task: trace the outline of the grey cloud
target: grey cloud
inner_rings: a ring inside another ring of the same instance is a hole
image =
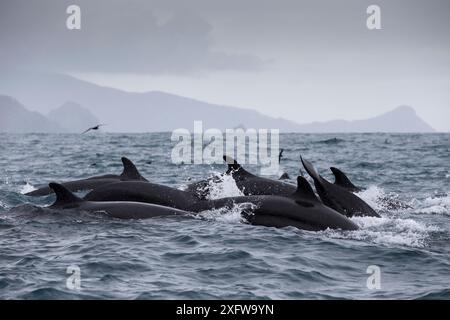
[[[193,10],[175,10],[171,12],[168,19],[161,23],[155,13],[158,3],[142,1],[96,1],[82,0],[75,3],[81,7],[82,17],[82,30],[69,30],[65,27],[66,9],[74,1],[39,1],[5,0],[0,5],[0,41],[2,48],[0,52],[0,64],[39,69],[49,71],[77,72],[172,73],[188,73],[215,70],[236,70],[251,71],[260,69],[265,62],[253,55],[214,50],[214,43],[211,37],[211,25]]]

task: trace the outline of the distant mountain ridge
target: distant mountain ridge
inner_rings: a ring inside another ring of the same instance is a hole
[[[319,133],[317,132],[328,133],[357,132],[435,132],[435,130],[417,115],[414,109],[408,106],[400,106],[390,111],[368,119],[350,121],[342,120],[336,120],[324,122],[316,122],[300,125],[299,131],[302,132]]]
[[[50,120],[40,113],[27,110],[25,107],[16,100],[8,96],[0,95],[0,132],[22,133],[39,132],[53,133],[64,132],[65,130],[56,123]]]
[[[97,118],[92,115],[88,110],[75,103],[69,102],[58,108],[52,111],[46,116],[38,112],[29,110],[17,100],[9,96],[0,95],[0,132],[19,133],[59,133],[74,132],[79,133],[85,130],[89,126],[93,126],[99,123]]]
[[[47,115],[47,117],[54,122],[57,123],[64,128],[69,132],[79,133],[90,127],[94,126],[100,123],[99,119],[92,114],[89,110],[74,102],[68,101],[61,106],[51,111]]]
[[[179,128],[193,129],[193,121],[202,120],[204,129],[211,128],[226,129],[235,127],[278,129],[282,132],[416,132],[434,132],[433,128],[420,119],[411,107],[400,107],[388,112],[370,119],[351,121],[339,120],[301,124],[294,121],[264,115],[254,110],[208,103],[163,92],[153,91],[144,93],[130,92],[100,86],[65,75],[57,74],[14,71],[9,70],[1,73],[0,82],[0,93],[15,97],[25,104],[43,113],[47,113],[69,101],[85,106],[89,106],[90,117],[80,119],[97,118],[108,124],[107,131],[116,132],[146,132],[169,131]],[[55,118],[55,113],[51,112],[49,116],[60,123],[64,117],[64,111]],[[91,125],[87,122],[85,128]]]

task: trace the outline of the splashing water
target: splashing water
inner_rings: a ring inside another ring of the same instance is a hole
[[[450,194],[445,195],[447,196],[439,197],[428,197],[421,203],[421,207],[417,209],[418,212],[428,214],[437,214],[450,215]]]
[[[207,198],[208,200],[212,200],[227,197],[242,196],[244,195],[237,186],[235,181],[232,176],[224,173],[216,173],[214,177],[217,179],[210,179],[206,188],[210,189]]]
[[[37,189],[38,188],[36,188],[32,185],[30,183],[26,182],[26,184],[22,186],[19,192],[22,194],[24,194],[28,193]]]
[[[205,211],[195,216],[198,218],[217,221],[225,223],[235,224],[238,223],[247,223],[246,219],[240,214],[246,210],[250,210],[255,208],[255,205],[251,203],[238,203],[240,204],[235,204],[230,208],[221,208],[213,210]]]
[[[396,211],[412,208],[410,204],[401,200],[398,194],[394,193],[395,192],[386,193],[383,188],[374,185],[370,186],[370,187],[355,194],[366,202],[374,209],[379,212]]]

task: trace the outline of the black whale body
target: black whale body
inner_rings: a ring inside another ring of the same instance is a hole
[[[88,178],[60,183],[70,191],[75,192],[85,190],[91,190],[104,185],[111,183],[122,181],[147,181],[139,172],[133,163],[127,157],[122,157],[121,159],[124,167],[123,172],[119,175],[110,174],[92,177]],[[27,196],[44,196],[53,193],[53,191],[48,185],[40,187],[36,190],[26,193]]]
[[[190,193],[163,185],[139,181],[125,181],[123,182],[117,182],[98,187],[85,195],[84,200],[91,201],[127,201],[147,203],[156,204],[175,208],[190,211],[190,208],[196,204],[200,199]]]
[[[185,211],[173,208],[152,204],[125,201],[101,202],[87,201],[78,197],[72,193],[61,184],[54,183],[50,183],[49,187],[53,190],[56,195],[56,201],[48,208],[55,209],[75,209],[88,212],[100,212],[115,218],[126,219],[144,219],[165,216],[181,215],[183,216],[191,214]]]

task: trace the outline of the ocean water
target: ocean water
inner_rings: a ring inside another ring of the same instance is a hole
[[[308,232],[290,228],[279,229],[249,225],[239,216],[239,208],[207,212],[201,216],[158,218],[146,220],[118,220],[99,215],[73,212],[55,212],[40,208],[53,203],[54,197],[31,198],[22,194],[42,183],[68,180],[106,173],[121,173],[120,156],[126,156],[133,160],[143,175],[151,181],[181,188],[190,182],[225,171],[225,165],[175,165],[169,160],[173,144],[168,133],[140,134],[117,134],[96,133],[88,135],[0,134],[0,299],[82,299],[86,298],[161,299],[381,299],[450,298],[450,134],[444,134],[282,134],[279,145],[285,149],[279,174],[286,171],[293,179],[299,173],[300,154],[314,163],[322,175],[332,180],[329,166],[335,166],[346,172],[354,183],[368,188],[359,195],[382,214],[382,218],[353,218],[361,230],[351,232],[337,231]],[[215,185],[212,197],[231,196],[240,194],[233,181],[226,177]],[[67,287],[68,269],[72,265],[80,269],[80,290]],[[368,266],[378,266],[380,271],[380,289],[368,288]],[[387,203],[396,199],[411,206],[406,209],[390,209]],[[258,174],[262,168],[246,165],[249,171]],[[18,205],[22,209],[9,211]]]

